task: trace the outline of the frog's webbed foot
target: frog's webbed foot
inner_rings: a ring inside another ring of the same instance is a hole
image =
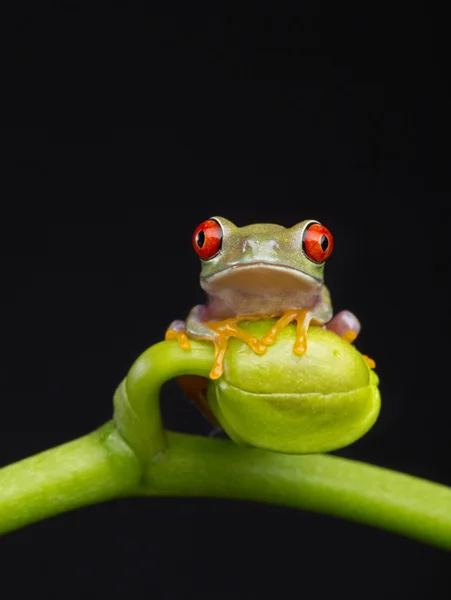
[[[219,321],[204,323],[214,332],[215,336],[211,339],[215,346],[215,355],[213,367],[209,375],[213,379],[219,378],[223,372],[223,363],[229,340],[232,337],[239,339],[248,344],[255,353],[262,354],[266,351],[266,344],[247,331],[239,327],[238,323],[242,320],[249,319],[246,317],[234,317]],[[199,338],[203,340],[208,338]]]
[[[297,326],[296,337],[294,348],[294,353],[301,355],[306,351],[307,345],[307,332],[313,316],[312,311],[303,309],[293,309],[285,312],[263,337],[262,340],[266,345],[272,345],[276,340],[279,333],[292,322],[296,321]]]
[[[186,322],[178,320],[172,322],[165,335],[165,340],[176,339],[181,347],[185,349],[190,349],[189,338],[194,339],[213,342],[215,353],[213,366],[210,375],[210,379],[218,379],[223,373],[223,362],[227,349],[229,340],[232,336],[245,342],[258,354],[263,354],[266,349],[266,345],[252,334],[239,327],[238,323],[243,320],[253,320],[252,316],[236,317],[214,322],[206,322],[201,320],[204,315],[204,307],[200,305],[193,308]],[[261,315],[257,318],[263,318]]]
[[[165,336],[165,340],[171,340],[176,339],[182,349],[189,349],[190,345],[188,337],[186,331],[185,322],[182,320],[176,320],[171,323],[166,332]]]
[[[325,328],[335,333],[347,341],[351,342],[355,340],[360,332],[361,328],[360,322],[354,314],[346,310],[342,310],[335,315],[326,323]]]
[[[344,310],[337,313],[325,326],[326,329],[334,332],[348,342],[351,343],[355,340],[360,332],[361,326],[359,321],[355,315],[349,311]],[[374,360],[365,355],[362,355],[370,368],[374,369],[376,365]]]

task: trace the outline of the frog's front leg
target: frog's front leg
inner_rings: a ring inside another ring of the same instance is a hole
[[[171,323],[166,332],[165,337],[166,340],[177,339],[181,347],[185,349],[190,349],[189,337],[193,339],[206,339],[215,343],[217,339],[216,333],[203,323],[202,318],[205,314],[206,308],[204,305],[196,305],[190,312],[186,321],[180,320],[175,320]]]
[[[319,297],[307,308],[301,308],[286,310],[278,320],[265,335],[262,341],[268,345],[272,345],[276,340],[280,332],[288,325],[293,322],[296,322],[296,336],[295,343],[293,348],[295,353],[302,355],[306,351],[307,345],[307,335],[310,324],[322,325],[331,319],[332,315],[332,308],[329,290],[323,284]]]
[[[336,333],[350,343],[354,341],[360,331],[360,323],[355,315],[348,311],[340,311],[337,315],[333,316],[332,304],[329,291],[327,287],[323,285],[320,296],[315,304],[310,309],[294,309],[285,311],[269,331],[264,335],[263,340],[266,344],[270,345],[274,343],[280,331],[293,321],[297,323],[296,340],[294,346],[294,351],[301,356],[306,350],[307,346],[307,334],[310,324],[316,325],[320,325]]]
[[[170,325],[167,330],[165,336],[165,340],[169,340],[176,339],[179,343],[180,347],[184,349],[190,349],[190,344],[188,338],[186,334],[186,328],[185,321],[181,320],[174,320]]]
[[[320,300],[315,306],[313,312],[313,323],[324,324],[324,328],[334,332],[341,337],[350,342],[354,341],[360,332],[361,326],[359,321],[355,315],[349,311],[343,310],[332,316],[333,314],[330,293],[327,287],[323,286]]]
[[[360,332],[361,326],[357,317],[351,312],[346,310],[342,310],[335,315],[325,324],[325,328],[336,333],[338,335],[347,341],[351,342],[355,340]]]
[[[251,334],[238,326],[239,321],[243,319],[242,317],[234,317],[216,321],[207,320],[208,316],[207,307],[203,305],[197,305],[190,312],[186,321],[174,321],[170,326],[166,334],[165,339],[177,339],[181,347],[185,348],[189,348],[189,338],[213,342],[215,349],[215,354],[213,367],[210,373],[211,379],[217,379],[222,375],[224,358],[230,337],[235,337],[245,342],[258,354],[263,354],[266,349],[266,345]]]

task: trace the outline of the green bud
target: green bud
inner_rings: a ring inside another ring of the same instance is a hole
[[[364,435],[376,421],[380,410],[380,397],[377,374],[371,370],[358,350],[335,334],[320,327],[309,327],[306,352],[300,357],[293,350],[296,328],[291,324],[280,333],[275,344],[267,349],[264,355],[256,355],[248,345],[236,339],[230,340],[224,363],[224,376],[209,382],[207,393],[211,409],[224,430],[235,442],[282,453],[305,454],[331,451],[350,444]],[[275,321],[242,322],[240,326],[261,338]]]

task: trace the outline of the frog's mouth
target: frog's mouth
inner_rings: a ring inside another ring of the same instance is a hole
[[[300,306],[307,307],[313,305],[320,295],[322,287],[321,281],[292,267],[262,262],[256,262],[247,264],[241,264],[226,268],[214,274],[201,279],[201,287],[212,296],[218,296],[232,309],[235,314],[243,314],[251,312],[280,312],[287,309]]]
[[[287,289],[291,290],[312,289],[317,290],[321,288],[322,282],[314,277],[292,267],[284,265],[275,265],[271,263],[259,262],[253,263],[241,264],[226,268],[212,275],[202,278],[201,282],[203,289],[209,293],[213,293],[225,287],[234,287],[251,292],[268,291],[268,289]]]

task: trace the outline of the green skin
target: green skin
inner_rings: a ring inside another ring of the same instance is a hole
[[[351,329],[357,336],[361,328],[357,317],[348,311],[341,311],[332,318],[333,313],[329,291],[324,284],[324,263],[315,262],[309,258],[304,249],[303,240],[305,229],[317,220],[305,220],[289,228],[274,224],[255,224],[239,228],[224,217],[212,217],[222,228],[222,243],[219,252],[209,260],[201,260],[201,271],[200,282],[208,297],[207,304],[193,307],[186,321],[178,320],[172,322],[169,328],[176,331],[186,331],[191,338],[216,340],[218,335],[205,324],[209,321],[215,321],[242,315],[256,315],[281,314],[290,309],[308,309],[312,311],[313,321],[340,335]]]

